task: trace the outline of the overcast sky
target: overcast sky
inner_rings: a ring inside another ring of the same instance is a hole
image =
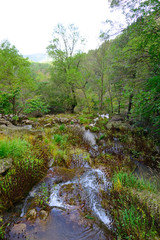
[[[108,2],[107,0],[0,0],[0,42],[5,39],[9,40],[11,44],[16,46],[16,47],[20,52],[22,54],[45,53],[50,40],[51,40],[54,27],[59,23],[66,24],[64,25],[73,23],[78,27],[81,35],[86,38],[87,42],[85,50],[93,49],[98,47],[98,38],[100,31],[104,26],[104,21],[109,17]]]

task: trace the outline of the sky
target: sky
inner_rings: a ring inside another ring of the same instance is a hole
[[[16,47],[22,55],[32,54],[37,53],[46,53],[46,48],[49,44],[49,42],[52,38],[53,30],[59,22],[65,25],[72,24],[78,27],[81,36],[83,36],[87,41],[84,51],[97,48],[100,43],[98,39],[100,32],[104,27],[104,22],[110,15],[108,4],[108,0],[0,0],[0,43],[4,40],[8,40],[11,44],[16,46]],[[114,18],[118,18],[120,17],[114,14]]]

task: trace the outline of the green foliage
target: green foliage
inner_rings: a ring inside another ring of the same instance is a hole
[[[135,240],[140,239],[154,239],[154,238],[157,234],[157,233],[154,226],[154,220],[153,218],[151,223],[146,219],[146,215],[144,211],[142,209],[138,208],[138,209],[133,205],[131,203],[131,206],[127,206],[127,208],[122,208],[118,213],[118,218],[116,219],[117,235],[121,236],[124,239],[131,239]]]
[[[50,86],[52,89],[51,93],[53,99],[53,95],[54,97],[52,104],[55,103],[55,105],[62,105],[64,109],[74,112],[74,109],[77,105],[77,97],[76,90],[81,88],[84,83],[81,72],[79,70],[80,63],[83,55],[84,54],[76,53],[76,48],[78,44],[83,42],[83,39],[81,38],[77,28],[72,24],[65,28],[62,24],[58,24],[53,33],[53,39],[47,49],[49,54],[53,59],[53,63],[51,69],[51,79]]]
[[[2,225],[1,227],[0,225],[0,238],[3,239],[4,239],[5,229],[6,228]]]
[[[149,191],[156,191],[156,187],[152,184],[143,180],[144,179],[139,179],[134,175],[130,173],[131,174],[124,172],[117,172],[119,173],[115,173],[113,177],[113,182],[115,187],[118,186],[121,188],[125,187],[134,188],[138,190],[143,190],[147,189]]]
[[[66,128],[67,127],[63,124],[61,125],[60,125],[59,129],[60,131],[64,131]]]
[[[36,206],[37,208],[37,206],[43,209],[48,209],[49,201],[50,194],[49,189],[45,184],[46,183],[43,183],[40,188],[36,196],[35,195],[34,203]]]
[[[30,99],[26,101],[26,104],[24,112],[26,113],[30,113],[32,114],[36,113],[39,114],[43,114],[48,112],[48,105],[42,100],[41,99],[39,96],[36,96],[32,99]]]
[[[2,91],[0,91],[0,112],[5,115],[6,114],[10,113],[11,109],[11,105],[10,100],[11,97],[10,94],[6,93]]]
[[[62,148],[66,146],[68,139],[68,135],[66,134],[63,135],[55,134],[53,138],[53,142],[60,145]]]
[[[160,117],[159,113],[160,109],[160,98],[159,94],[160,90],[160,77],[158,76],[156,76],[149,79],[145,87],[145,91],[143,91],[141,90],[134,100],[135,102],[135,107],[133,111],[133,116],[134,116],[141,121],[143,121],[146,125],[151,124],[153,125],[154,131],[158,136],[160,132],[160,125],[159,127]]]
[[[157,193],[156,187],[148,182],[141,179],[136,178],[133,174],[129,174],[121,171],[122,172],[115,173],[112,179],[113,183],[111,191],[111,197],[113,206],[112,213],[114,217],[115,221],[116,229],[116,233],[119,239],[141,239],[139,240],[148,239],[156,239],[157,233],[157,224],[153,215],[148,208],[145,202],[142,203],[137,197],[138,192],[145,190],[150,194]]]
[[[28,153],[30,148],[30,144],[25,140],[23,140],[19,138],[12,139],[4,138],[5,139],[1,139],[0,144],[0,158],[6,158],[8,157],[19,158],[23,156]]]
[[[12,139],[13,138],[4,137],[0,142],[0,157],[4,158],[7,157],[13,157],[13,164],[12,168],[8,170],[8,171],[4,177],[0,179],[0,189],[1,193],[0,200],[0,211],[3,211],[6,207],[6,209],[12,206],[16,202],[17,202],[23,198],[33,186],[35,184],[43,177],[47,170],[46,165],[46,161],[47,163],[50,154],[49,149],[45,142],[35,139],[29,138],[29,140],[25,139],[21,139],[17,137]]]
[[[11,113],[16,114],[21,109],[22,105],[22,100],[26,99],[26,97],[30,95],[29,91],[30,91],[33,84],[32,85],[32,80],[30,74],[30,68],[29,70],[30,65],[29,61],[21,56],[15,46],[11,46],[11,44],[7,41],[5,41],[1,44],[0,49],[0,108],[4,108],[1,113],[7,112],[5,113]]]
[[[100,130],[100,128],[95,126],[90,128],[91,130],[91,131],[95,132],[99,132]]]

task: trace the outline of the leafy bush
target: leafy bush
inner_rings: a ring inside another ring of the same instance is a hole
[[[32,99],[27,100],[24,112],[27,113],[41,113],[43,114],[48,112],[48,105],[42,100],[41,100],[39,96],[36,96]]]

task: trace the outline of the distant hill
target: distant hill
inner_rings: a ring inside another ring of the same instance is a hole
[[[38,54],[34,54],[24,55],[25,58],[29,58],[31,61],[36,62],[41,62],[42,63],[51,61],[51,60],[48,56],[47,54],[41,53],[36,53]]]

